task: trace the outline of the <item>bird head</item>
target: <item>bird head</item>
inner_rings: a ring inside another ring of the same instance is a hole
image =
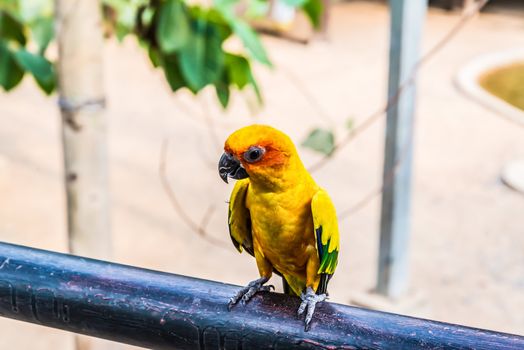
[[[298,163],[302,164],[298,158],[295,146],[289,137],[280,131],[269,126],[261,125],[252,125],[240,129],[231,134],[225,142],[224,153],[220,159],[218,167],[220,176],[227,184],[228,178],[239,179],[250,177],[252,181],[270,181],[282,177],[286,170],[292,165]]]

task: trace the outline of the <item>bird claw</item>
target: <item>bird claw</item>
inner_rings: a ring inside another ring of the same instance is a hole
[[[274,292],[275,288],[274,285],[264,285],[260,287],[259,291],[262,292],[269,292],[273,290]]]
[[[305,318],[305,324],[304,331],[309,331],[311,322],[317,303],[323,301],[327,300],[327,295],[323,294],[317,295],[310,286],[308,287],[305,293],[302,293],[300,297],[301,297],[302,301],[297,311],[297,317],[299,317],[307,310]]]
[[[276,288],[272,285],[268,285],[266,286],[262,285],[270,279],[263,277],[256,280],[252,281],[245,287],[239,290],[229,301],[228,306],[228,310],[231,310],[233,306],[240,302],[244,307],[257,292],[265,291],[268,292],[272,289],[274,290]]]

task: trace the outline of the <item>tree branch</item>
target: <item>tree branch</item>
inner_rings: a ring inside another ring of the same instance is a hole
[[[201,237],[210,243],[230,251],[229,246],[225,244],[225,242],[215,238],[208,233],[206,229],[208,224],[215,209],[214,205],[209,206],[204,215],[200,224],[197,223],[191,218],[180,204],[176,195],[167,178],[167,154],[169,142],[167,138],[162,142],[159,166],[159,175],[163,188],[176,214],[185,222],[187,226]]]
[[[472,18],[480,12],[480,10],[491,0],[482,0],[463,13],[458,21],[443,38],[438,41],[427,53],[422,56],[416,64],[406,80],[402,83],[394,94],[388,98],[387,102],[380,109],[366,117],[362,123],[353,129],[335,145],[332,153],[323,157],[309,168],[310,172],[315,172],[322,167],[338,152],[366,130],[384,115],[394,106],[398,103],[399,99],[407,88],[415,82],[419,72],[427,63],[449,43]]]

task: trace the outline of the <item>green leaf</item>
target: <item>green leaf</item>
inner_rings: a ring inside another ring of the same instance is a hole
[[[205,19],[213,25],[214,25],[219,33],[222,42],[226,40],[232,33],[232,29],[229,24],[224,17],[221,12],[215,9],[209,9],[204,16]]]
[[[244,89],[248,85],[252,86],[259,104],[262,105],[263,101],[261,93],[257,83],[253,75],[251,68],[250,63],[247,58],[237,55],[227,54],[226,59],[227,68],[228,70],[229,84],[237,86],[240,90]]]
[[[155,10],[149,7],[146,7],[144,11],[141,14],[141,19],[140,17],[141,23],[145,26],[150,26],[154,18],[155,14]]]
[[[187,12],[185,6],[181,0],[167,0],[160,8],[156,37],[161,49],[165,53],[172,53],[186,45],[190,38],[190,24]]]
[[[354,127],[355,121],[354,123],[354,118],[350,117],[351,118],[348,118],[345,125],[348,130],[352,130]]]
[[[0,38],[14,40],[23,46],[26,44],[26,39],[23,30],[23,25],[19,22],[12,16],[8,13],[4,11],[0,11]]]
[[[234,13],[235,5],[240,1],[238,0],[213,0],[213,4],[217,9],[228,17],[234,15]]]
[[[318,128],[313,130],[302,144],[302,146],[312,149],[325,155],[330,155],[333,151],[335,147],[334,138],[334,134],[329,130]]]
[[[222,47],[222,42],[218,30],[213,24],[201,19],[195,22],[195,27],[192,31],[192,38],[179,54],[182,72],[192,91],[198,91],[208,84],[214,83],[221,77],[224,67],[225,56]]]
[[[19,11],[19,0],[3,0],[1,1],[0,2],[0,9],[11,13],[15,13]]]
[[[54,26],[53,17],[47,18],[39,18],[31,25],[32,35],[34,39],[38,46],[38,52],[43,55],[54,36]]]
[[[6,92],[15,87],[23,78],[24,72],[17,64],[13,54],[9,50],[4,42],[0,38],[0,86],[2,86]]]
[[[29,72],[33,75],[38,85],[48,94],[49,94],[54,90],[55,86],[56,78],[53,66],[45,57],[28,52],[24,49],[19,49],[14,55],[15,58],[20,67]]]
[[[247,50],[255,59],[264,64],[268,66],[272,66],[272,65],[262,44],[257,34],[248,24],[243,21],[239,19],[234,19],[231,24],[233,28],[234,33],[240,38]]]
[[[227,64],[229,83],[236,85],[239,89],[243,89],[250,81],[250,77],[251,71],[250,66],[248,61],[245,57],[228,53],[226,56],[226,66]]]
[[[216,83],[215,84],[215,90],[218,98],[223,108],[227,108],[229,101],[230,97],[230,93],[229,84],[227,81],[220,81]]]
[[[137,9],[135,22],[133,28],[135,35],[140,39],[151,36],[151,33],[154,37],[156,34],[156,30],[158,21],[158,17],[157,10],[153,8],[143,5]],[[155,43],[155,46],[158,46],[158,43]]]
[[[249,75],[249,81],[253,88],[257,98],[258,103],[261,105],[263,104],[263,98],[261,92],[255,79],[252,73],[251,69],[250,68]]]
[[[245,18],[263,18],[263,17],[268,15],[271,5],[269,1],[263,0],[251,0],[249,1],[248,2],[248,6],[245,13]]]
[[[53,12],[53,1],[45,0],[18,0],[19,10],[18,8],[18,13],[21,19],[21,21],[27,23],[36,21],[39,18],[46,17],[50,17]]]
[[[125,26],[118,23],[117,23],[115,27],[115,34],[117,39],[119,43],[122,43],[126,35],[127,35],[130,33],[129,28]]]
[[[303,5],[303,9],[310,20],[312,24],[315,28],[319,28],[323,11],[323,8],[321,0],[307,0],[307,2]]]
[[[160,58],[159,62],[162,62],[162,64],[166,78],[173,92],[174,92],[181,88],[186,87],[187,84],[180,70],[178,58],[174,55],[169,55],[163,58]]]
[[[139,7],[144,5],[142,1],[116,0],[101,0],[102,4],[106,6],[116,13],[116,20],[119,25],[127,29],[128,32],[130,32],[134,26],[137,16],[137,12]],[[112,17],[110,21],[114,20]]]
[[[150,45],[148,49],[148,55],[151,62],[155,68],[161,65],[162,63],[162,59],[158,49],[151,45]]]
[[[290,6],[295,7],[300,7],[304,6],[304,4],[309,0],[283,0],[284,3]]]

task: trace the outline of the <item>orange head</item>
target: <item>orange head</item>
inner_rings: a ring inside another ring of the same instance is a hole
[[[250,177],[255,181],[259,179],[265,181],[280,177],[291,165],[301,164],[297,154],[295,146],[289,137],[277,129],[264,125],[252,125],[240,129],[231,134],[226,141],[224,148],[225,152],[222,156],[219,163],[219,172],[222,179],[226,182],[228,177],[236,179],[240,179]]]

